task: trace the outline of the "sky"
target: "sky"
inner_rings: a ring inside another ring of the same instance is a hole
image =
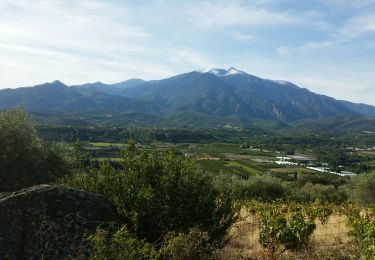
[[[341,99],[375,105],[375,0],[216,0],[211,1],[183,0],[0,0],[0,88],[12,88],[39,84],[59,80],[69,85],[100,81],[106,83],[114,83],[133,78],[160,79],[195,70],[233,67],[263,78],[289,81],[318,93]]]

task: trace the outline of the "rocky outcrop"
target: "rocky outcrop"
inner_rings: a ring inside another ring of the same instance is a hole
[[[86,239],[88,235],[94,233],[98,226],[111,226],[116,227],[120,225],[122,221],[112,204],[105,198],[96,194],[76,190],[53,184],[40,185],[25,189],[17,192],[0,194],[0,259],[75,259],[84,258],[89,256],[89,244]]]

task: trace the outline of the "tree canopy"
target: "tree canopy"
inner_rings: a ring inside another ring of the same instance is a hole
[[[12,191],[37,184],[51,182],[56,180],[66,173],[65,161],[63,157],[56,147],[46,145],[39,139],[32,120],[23,109],[13,109],[0,113],[0,191]]]

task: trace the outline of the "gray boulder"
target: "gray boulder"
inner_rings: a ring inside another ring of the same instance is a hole
[[[86,238],[89,235],[94,233],[98,226],[102,226],[105,228],[116,228],[121,225],[122,220],[111,203],[105,198],[99,195],[85,192],[69,188],[54,184],[45,184],[36,186],[11,193],[0,193],[0,259],[79,259],[89,257],[90,245]]]

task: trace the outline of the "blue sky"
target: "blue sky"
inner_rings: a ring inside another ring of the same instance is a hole
[[[122,81],[130,78],[159,79],[190,71],[215,67],[227,68],[232,66],[263,78],[287,80],[316,92],[342,99],[375,105],[375,0],[256,0],[248,1],[234,0],[230,1],[162,0],[137,1],[61,0],[0,0],[0,88],[26,86],[59,79],[67,84],[76,84],[99,81],[110,83]]]

